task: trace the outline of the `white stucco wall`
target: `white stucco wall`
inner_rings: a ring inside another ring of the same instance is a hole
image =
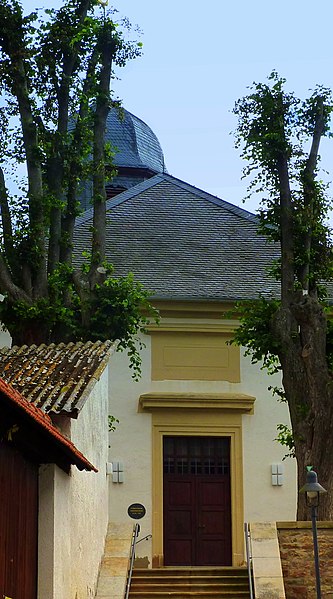
[[[246,522],[257,521],[276,521],[295,520],[296,514],[297,490],[297,483],[296,460],[292,458],[283,459],[288,450],[275,440],[278,434],[277,425],[281,423],[289,425],[290,421],[287,405],[277,400],[268,389],[269,386],[281,386],[281,379],[279,375],[269,376],[251,363],[249,358],[243,356],[241,363],[241,376],[243,391],[256,397],[253,416],[243,415],[243,422],[244,506],[244,517]],[[284,482],[282,486],[272,486],[271,464],[281,463],[284,471]]]
[[[146,515],[140,521],[140,538],[152,533],[152,450],[151,427],[151,414],[138,413],[138,399],[140,395],[150,389],[150,336],[144,338],[146,346],[141,353],[143,364],[141,380],[137,383],[131,379],[131,372],[128,366],[128,360],[125,353],[116,352],[113,356],[109,366],[110,392],[109,412],[119,420],[115,431],[110,433],[109,440],[110,446],[109,461],[122,461],[124,466],[124,483],[113,483],[110,476],[110,496],[109,500],[110,512],[110,521],[117,522],[126,522],[130,521],[127,511],[128,506],[133,503],[142,503],[146,509]],[[136,554],[143,557],[149,555],[151,561],[151,540],[138,543]]]
[[[0,325],[0,347],[11,347],[11,337],[6,329],[5,330],[1,324]],[[1,294],[0,296],[0,302],[1,300]]]
[[[266,388],[273,384],[278,384],[280,377],[270,378],[256,366],[251,365],[250,360],[241,356],[241,383],[231,383],[224,381],[151,381],[150,336],[145,336],[146,348],[142,354],[143,363],[141,380],[137,383],[130,380],[127,360],[124,354],[114,354],[110,367],[110,412],[120,421],[115,432],[110,433],[110,461],[123,461],[124,467],[124,483],[118,484],[110,483],[110,520],[121,522],[128,519],[127,508],[133,502],[143,503],[148,511],[145,517],[141,522],[141,537],[153,532],[151,515],[152,497],[152,436],[151,415],[147,413],[138,413],[138,399],[141,394],[153,391],[208,393],[237,392],[255,396],[254,415],[243,415],[243,457],[244,517],[245,521],[275,520],[291,520],[295,519],[296,499],[296,465],[293,459],[281,460],[287,451],[275,441],[277,435],[276,424],[281,423],[289,424],[288,406],[277,401]],[[276,487],[271,485],[271,464],[282,463],[285,471],[283,486]],[[147,556],[151,564],[151,543],[145,541],[137,546],[137,555],[142,557]],[[223,412],[219,417],[223,418]]]
[[[100,563],[103,553],[108,521],[108,482],[106,474],[106,464],[108,457],[108,375],[107,368],[87,400],[77,420],[71,420],[71,439],[79,450],[98,468],[98,473],[81,471],[72,466],[69,476],[55,465],[49,465],[40,469],[39,551],[39,566],[38,599],[92,599],[95,595],[96,586]]]

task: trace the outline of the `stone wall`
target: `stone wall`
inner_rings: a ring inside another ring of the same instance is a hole
[[[286,595],[286,599],[315,599],[316,595],[316,586],[313,547],[313,542],[311,522],[278,522],[277,525],[281,559],[284,581]],[[322,599],[333,599],[333,522],[318,522],[318,539],[321,581]]]
[[[108,460],[108,373],[106,369],[92,390],[77,419],[70,421],[70,437],[76,446],[98,470],[98,472],[81,471],[72,466],[69,475],[54,464],[45,465],[40,468],[39,489],[39,548],[38,571],[38,599],[93,599],[95,595],[100,564],[103,554],[108,521],[108,480],[106,474],[106,464]]]

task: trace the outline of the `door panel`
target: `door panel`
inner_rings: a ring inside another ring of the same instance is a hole
[[[6,596],[16,599],[36,599],[37,573],[37,532],[38,510],[38,466],[25,459],[22,454],[6,443],[0,441],[0,486],[1,492],[0,527],[0,596]]]
[[[231,522],[230,499],[230,442],[229,438],[195,437],[164,437],[164,565],[231,565]]]
[[[198,520],[197,557],[198,564],[203,565],[230,565],[231,548],[230,537],[230,521],[231,517],[230,510],[230,487],[228,477],[222,477],[226,480],[212,480],[210,478],[197,481],[198,491]]]
[[[180,479],[171,475],[165,488],[164,502],[167,507],[165,514],[165,528],[168,532],[168,549],[170,565],[176,565],[180,563],[184,560],[191,564],[193,559],[192,553],[193,549],[194,515],[194,507],[193,481],[189,480]]]

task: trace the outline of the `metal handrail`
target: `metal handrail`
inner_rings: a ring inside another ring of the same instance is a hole
[[[125,599],[128,599],[130,588],[133,570],[135,557],[135,548],[136,540],[139,534],[140,530],[140,526],[137,522],[133,528],[133,530],[130,554],[130,562],[127,579],[125,594]]]
[[[147,535],[139,540],[136,541],[135,544],[136,545],[145,540],[150,540],[148,539],[152,538],[152,534],[147,534]]]
[[[254,599],[254,586],[252,566],[252,553],[250,547],[250,534],[249,527],[248,523],[244,523],[245,544],[246,550],[247,566],[249,581],[250,599]]]

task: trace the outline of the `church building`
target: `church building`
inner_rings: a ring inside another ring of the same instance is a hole
[[[109,500],[109,520],[116,523],[129,521],[128,506],[140,503],[146,510],[140,522],[142,542],[137,545],[137,563],[143,567],[181,565],[241,565],[244,561],[243,522],[294,520],[296,507],[296,463],[291,457],[284,460],[285,450],[277,441],[277,425],[289,423],[287,405],[277,402],[269,388],[280,384],[280,376],[269,376],[250,360],[243,349],[230,343],[237,324],[237,302],[263,297],[269,298],[279,293],[278,283],[267,273],[279,250],[258,233],[256,216],[167,173],[159,141],[148,125],[124,109],[121,115],[113,108],[109,114],[107,138],[116,149],[115,159],[118,175],[107,185],[107,258],[115,265],[115,277],[131,273],[150,291],[152,304],[160,311],[160,324],[151,323],[142,337],[142,377],[137,383],[132,379],[126,355],[118,351],[110,363],[109,411],[119,422],[110,434],[109,460],[112,465]],[[88,184],[82,193],[83,215],[77,219],[75,245],[78,256],[89,246],[93,213],[89,205],[90,190]]]

